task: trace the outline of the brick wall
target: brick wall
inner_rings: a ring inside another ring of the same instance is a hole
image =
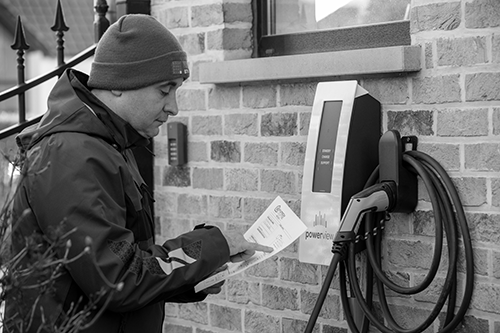
[[[189,163],[184,167],[171,167],[167,164],[165,131],[155,142],[156,163],[155,167],[158,231],[160,239],[173,237],[203,222],[245,230],[278,194],[299,214],[302,173],[309,120],[316,83],[264,83],[233,86],[200,84],[198,78],[199,63],[251,57],[252,51],[252,16],[250,0],[152,0],[152,13],[177,35],[189,55],[192,76],[179,93],[180,115],[172,120],[186,123],[189,134]],[[411,16],[412,43],[422,45],[422,71],[406,76],[359,79],[359,83],[383,104],[383,130],[396,129],[403,135],[417,135],[420,150],[431,155],[445,167],[455,183],[464,204],[474,245],[476,280],[473,300],[462,327],[456,332],[477,332],[500,333],[500,0],[413,0]],[[283,333],[303,332],[328,268],[298,262],[296,243],[279,255],[227,281],[222,293],[197,304],[167,304],[166,332],[195,333],[236,332]],[[386,267],[399,282],[412,284],[422,279],[428,268],[434,237],[431,208],[425,190],[420,186],[418,211],[408,216],[398,215],[389,223],[384,242]],[[413,298],[394,297],[391,302],[398,305],[395,316],[400,322],[412,326],[428,313],[435,298],[435,290]],[[315,333],[348,332],[335,281],[324,306]],[[425,332],[437,332],[440,326],[437,322]]]

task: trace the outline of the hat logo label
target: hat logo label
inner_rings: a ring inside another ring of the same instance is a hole
[[[189,75],[189,69],[186,61],[172,61],[172,74],[175,75]]]

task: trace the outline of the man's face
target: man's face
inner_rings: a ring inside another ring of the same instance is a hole
[[[131,125],[138,133],[147,138],[151,138],[159,134],[159,127],[166,122],[169,116],[175,116],[178,112],[176,97],[176,92],[183,82],[182,78],[160,83],[136,90],[122,91],[118,101],[115,112]]]

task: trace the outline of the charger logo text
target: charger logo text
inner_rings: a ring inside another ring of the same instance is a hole
[[[334,239],[334,235],[330,233],[326,232],[322,232],[306,231],[305,234],[305,239],[307,240],[308,238],[315,239],[319,239],[332,240]]]

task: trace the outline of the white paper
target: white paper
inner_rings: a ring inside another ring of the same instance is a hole
[[[195,292],[198,292],[224,280],[249,268],[273,256],[291,244],[304,233],[307,227],[282,199],[279,195],[248,230],[243,237],[248,241],[272,247],[274,249],[271,253],[261,252],[257,252],[249,259],[245,261],[236,263],[228,263],[226,269],[202,281],[195,286]]]

